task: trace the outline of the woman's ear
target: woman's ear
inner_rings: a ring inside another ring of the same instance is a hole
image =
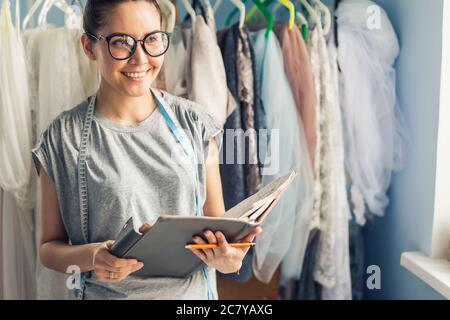
[[[81,42],[83,49],[85,53],[89,59],[94,61],[97,60],[96,57],[94,50],[93,43],[89,37],[84,32],[81,37]]]

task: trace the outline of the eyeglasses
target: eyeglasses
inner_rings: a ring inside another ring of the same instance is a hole
[[[117,60],[126,60],[133,56],[137,48],[137,43],[140,42],[144,50],[150,57],[158,57],[166,53],[169,47],[170,41],[170,34],[163,31],[156,31],[146,35],[143,40],[137,40],[133,37],[129,35],[120,33],[115,33],[108,36],[96,36],[87,32],[85,33],[89,36],[99,41],[104,40],[107,42],[110,55]]]

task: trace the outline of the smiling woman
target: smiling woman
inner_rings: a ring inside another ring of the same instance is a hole
[[[84,51],[89,58],[97,63],[101,73],[101,83],[97,94],[58,116],[43,133],[37,146],[33,151],[33,159],[41,179],[41,231],[40,258],[46,267],[62,272],[72,265],[78,266],[83,274],[81,284],[75,293],[82,299],[217,299],[214,268],[226,274],[239,270],[248,248],[234,248],[229,245],[223,235],[205,231],[204,237],[208,242],[220,244],[218,249],[192,250],[205,264],[205,268],[184,279],[172,278],[144,278],[132,274],[144,265],[135,259],[120,259],[110,254],[109,249],[125,222],[132,216],[137,228],[146,223],[150,225],[161,213],[220,216],[224,213],[224,208],[218,162],[218,151],[221,141],[222,128],[198,104],[152,88],[153,83],[162,67],[169,44],[169,35],[161,30],[161,13],[156,0],[126,1],[87,1],[84,17],[84,33],[81,39]],[[186,151],[185,158],[173,157],[173,151],[181,145]],[[251,242],[261,229],[257,229],[244,240]]]

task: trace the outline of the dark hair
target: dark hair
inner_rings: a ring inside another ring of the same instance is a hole
[[[99,29],[103,27],[106,23],[106,16],[108,12],[112,10],[118,5],[125,2],[138,1],[143,1],[141,0],[87,0],[86,3],[83,16],[83,22],[84,32],[96,35]],[[154,5],[158,12],[160,17],[160,23],[162,23],[162,14],[161,9],[159,5],[156,0],[144,0]]]

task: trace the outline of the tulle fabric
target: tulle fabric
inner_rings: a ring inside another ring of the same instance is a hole
[[[85,54],[79,41],[83,30],[78,29],[58,28],[47,26],[24,31],[28,68],[28,79],[31,92],[30,103],[31,110],[34,116],[34,140],[36,141],[50,122],[62,112],[75,106],[97,91],[100,80],[98,69],[95,62],[90,61]],[[37,299],[73,299],[71,291],[67,289],[66,284],[67,276],[46,268],[38,262],[36,266],[37,288]],[[35,178],[32,183],[36,185],[35,221],[36,225],[35,231],[36,243],[39,243],[40,215],[40,187]]]
[[[342,73],[344,103],[343,107],[344,127],[346,146],[346,167],[352,183],[351,198],[357,223],[361,225],[365,223],[366,205],[370,212],[377,216],[383,216],[389,201],[386,193],[391,181],[392,172],[402,168],[405,161],[405,147],[408,135],[406,126],[397,104],[396,95],[396,75],[393,65],[400,51],[398,39],[385,11],[373,2],[366,0],[343,0],[336,11],[339,34],[338,58]]]
[[[271,133],[266,161],[270,158],[272,163],[267,162],[262,171],[262,184],[264,185],[293,170],[297,171],[298,175],[282,198],[265,220],[262,234],[257,237],[253,262],[253,270],[256,277],[266,283],[270,281],[278,266],[283,262],[281,277],[282,284],[288,279],[299,279],[303,258],[306,247],[311,216],[313,179],[313,175],[302,124],[298,115],[295,103],[290,86],[284,71],[282,51],[277,39],[272,32],[266,40],[263,30],[251,34],[257,68],[261,73],[254,76],[260,77],[261,89],[261,97],[266,112],[267,126]],[[270,165],[275,166],[271,173]]]
[[[4,1],[2,5],[0,20],[0,140],[0,187],[6,191],[16,191],[26,186],[29,180],[31,164],[31,158],[29,153],[31,148],[31,116],[29,106],[29,91],[27,83],[27,78],[24,47],[18,30],[13,26],[11,16],[10,5],[9,1]]]

